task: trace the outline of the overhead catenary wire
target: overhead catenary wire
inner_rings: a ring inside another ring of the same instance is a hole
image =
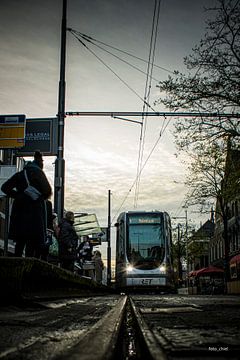
[[[145,86],[144,95],[143,112],[145,112],[148,107],[151,90],[151,78],[153,70],[153,66],[155,58],[156,40],[157,39],[158,27],[160,11],[161,0],[155,0],[154,7],[153,17],[152,22],[152,29],[151,34],[149,54],[147,70],[147,74]],[[138,160],[137,165],[137,178],[135,190],[134,204],[134,208],[137,208],[140,186],[140,181],[141,175],[140,171],[143,158],[145,142],[146,129],[147,125],[147,116],[142,116],[142,124],[139,142]]]
[[[147,63],[148,63],[148,60],[143,59],[138,56],[135,55],[124,50],[118,48],[114,46],[108,44],[90,36],[80,32],[71,28],[66,29],[73,34],[74,33],[84,39],[88,41],[91,41],[92,44],[97,45],[93,42],[96,42],[112,49],[122,53],[128,56],[136,59],[142,62]],[[166,72],[170,73],[174,75],[175,74],[174,71],[168,69],[159,65],[155,64],[153,64],[153,67],[158,68]],[[106,51],[106,50],[101,47],[100,48],[102,49]],[[113,53],[109,52],[109,53],[113,55]]]
[[[164,118],[164,122],[162,126],[158,137],[153,146],[140,170],[140,174],[141,174],[148,162],[153,153],[157,146],[159,142],[167,128],[171,120],[171,117],[165,125],[166,118]],[[113,222],[117,215],[121,210],[128,197],[135,185],[137,180],[137,177],[136,177],[133,182],[130,188],[127,193],[118,209],[116,210],[115,214],[112,219],[112,223]]]
[[[146,126],[146,121],[147,117],[143,116],[142,117],[142,124],[139,141],[138,161],[137,164],[137,178],[135,190],[134,204],[134,208],[136,208],[139,194],[140,182],[140,171],[143,157],[144,147],[145,138]],[[148,63],[147,70],[147,75],[145,84],[144,99],[146,102],[147,96],[147,90],[149,85],[149,81],[150,63],[151,61],[153,64],[152,57],[152,46],[154,31],[155,23],[156,7],[157,3],[156,0],[155,0],[154,9],[154,11],[152,23],[152,28],[150,44]],[[143,105],[143,112],[146,111],[145,103]],[[150,94],[149,90],[148,94]]]
[[[145,102],[145,101],[130,85],[124,80],[108,65],[93,51],[86,45],[83,41],[73,34],[78,41],[93,55],[110,71],[128,88],[131,91],[143,102]],[[151,106],[150,104],[147,104],[150,109],[155,112],[155,111]]]
[[[113,53],[105,49],[97,44],[93,42],[87,38],[83,37],[84,36],[79,35],[82,41],[84,41],[84,40],[100,49],[108,54],[109,54],[114,57],[120,61],[124,63],[141,73],[145,75],[147,75],[147,73],[136,66],[125,60]],[[69,29],[70,33],[71,33],[78,39],[79,39],[78,37],[72,29]],[[156,77],[151,76],[154,81],[159,82],[159,79],[154,78]]]
[[[150,87],[146,87],[146,94],[145,99],[143,98],[133,89],[108,65],[97,55],[85,44],[83,40],[78,38],[74,32],[71,32],[74,37],[93,55],[109,70],[126,86],[142,101],[145,106],[143,107],[145,110],[146,106],[150,109],[155,112],[156,112],[149,103],[147,103],[146,99],[149,98],[150,94],[150,90],[151,86]],[[140,176],[147,163],[156,147],[168,125],[170,123],[171,119],[169,119],[168,123],[165,125],[166,118],[164,116],[164,121],[161,128],[159,137],[158,138],[148,156],[144,163],[139,170],[139,176]],[[122,207],[126,200],[133,187],[134,187],[137,180],[137,178],[136,178],[133,183],[133,184],[129,190],[127,195],[124,199],[119,209],[122,208]],[[150,58],[149,62],[149,66],[151,70],[148,71],[148,79],[151,79],[152,70],[154,65]],[[155,35],[154,46],[155,48],[156,42],[156,37]],[[158,15],[159,17],[159,13],[158,11]]]

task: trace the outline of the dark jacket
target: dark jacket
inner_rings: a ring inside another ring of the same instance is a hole
[[[24,191],[27,185],[23,170],[16,173],[2,185],[1,189],[5,194],[14,199],[11,212],[9,234],[9,238],[17,242],[19,238],[24,240],[33,239],[37,244],[42,244],[45,239],[46,227],[46,212],[45,201],[52,193],[51,187],[42,169],[34,161],[29,163],[25,166],[30,184],[38,189],[42,195],[36,200],[32,200],[29,196],[24,194]]]
[[[52,202],[50,200],[46,200],[46,204],[47,218],[47,229],[49,229],[53,231],[54,230],[53,225],[53,220],[54,218],[53,213]]]
[[[78,249],[79,257],[84,260],[91,261],[92,259],[92,253],[93,247],[89,240],[88,241],[84,241],[80,244]]]
[[[58,238],[59,246],[59,256],[60,260],[74,260],[78,257],[77,256],[78,236],[76,232],[72,222],[69,221],[64,218],[60,223],[59,226],[60,229]]]

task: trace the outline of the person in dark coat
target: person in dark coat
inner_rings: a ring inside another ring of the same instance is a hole
[[[51,187],[43,170],[43,160],[40,152],[36,151],[34,155],[34,161],[28,162],[22,171],[16,173],[3,184],[1,188],[2,192],[13,199],[8,237],[16,242],[15,251],[15,256],[21,257],[25,247],[25,256],[39,258],[41,254],[41,250],[45,243],[46,235],[46,209],[45,200],[51,196],[52,192]],[[34,186],[41,194],[37,200],[33,200],[30,196],[24,193],[24,191],[28,185],[24,173],[25,169],[30,185]]]
[[[83,238],[83,242],[80,244],[78,248],[79,258],[83,260],[83,262],[86,261],[91,261],[93,256],[92,253],[93,247],[88,236],[86,234]]]
[[[85,277],[86,276],[93,278],[94,277],[93,270],[92,268],[91,270],[91,266],[94,266],[94,264],[91,265],[86,263],[92,261],[92,253],[93,247],[88,236],[86,234],[83,238],[83,242],[81,242],[79,246],[77,251],[79,256],[79,262],[82,268],[82,273]],[[90,265],[90,269],[89,267]]]
[[[59,225],[60,230],[59,231],[58,239],[59,245],[59,257],[60,263],[62,268],[72,271],[74,270],[74,263],[77,258],[78,236],[74,227],[74,213],[70,211],[66,212],[65,216],[62,220]]]
[[[98,284],[102,284],[102,272],[104,268],[104,264],[101,257],[101,252],[97,250],[94,252],[93,259],[95,270],[95,277],[94,275],[95,280]]]

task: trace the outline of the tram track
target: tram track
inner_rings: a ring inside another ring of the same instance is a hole
[[[132,295],[129,299],[136,335],[136,339],[141,346],[138,353],[137,359],[148,359],[157,360],[192,359],[197,360],[214,358],[219,360],[230,358],[235,360],[239,359],[240,341],[240,332],[238,324],[240,319],[239,309],[240,305],[237,298],[232,298],[230,303],[228,298],[199,297],[163,296],[146,296]]]
[[[234,360],[239,358],[240,340],[240,331],[238,327],[240,318],[239,311],[240,304],[236,298],[202,297],[186,297],[174,295],[131,295],[121,295],[97,296],[58,300],[40,301],[21,309],[10,309],[6,312],[0,311],[1,334],[0,339],[0,359],[73,360],[140,360],[209,359],[213,358],[220,360],[230,357]]]
[[[95,359],[107,359],[114,358],[115,347],[119,330],[125,310],[126,296],[98,296],[59,300],[55,301],[39,301],[20,308],[13,306],[6,308],[1,308],[0,315],[0,359],[44,360],[55,359]],[[93,358],[94,351],[97,351],[97,356]]]

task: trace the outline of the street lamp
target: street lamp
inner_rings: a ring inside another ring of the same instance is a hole
[[[111,190],[108,190],[108,217],[107,236],[107,274],[107,285],[110,286],[111,286]]]

